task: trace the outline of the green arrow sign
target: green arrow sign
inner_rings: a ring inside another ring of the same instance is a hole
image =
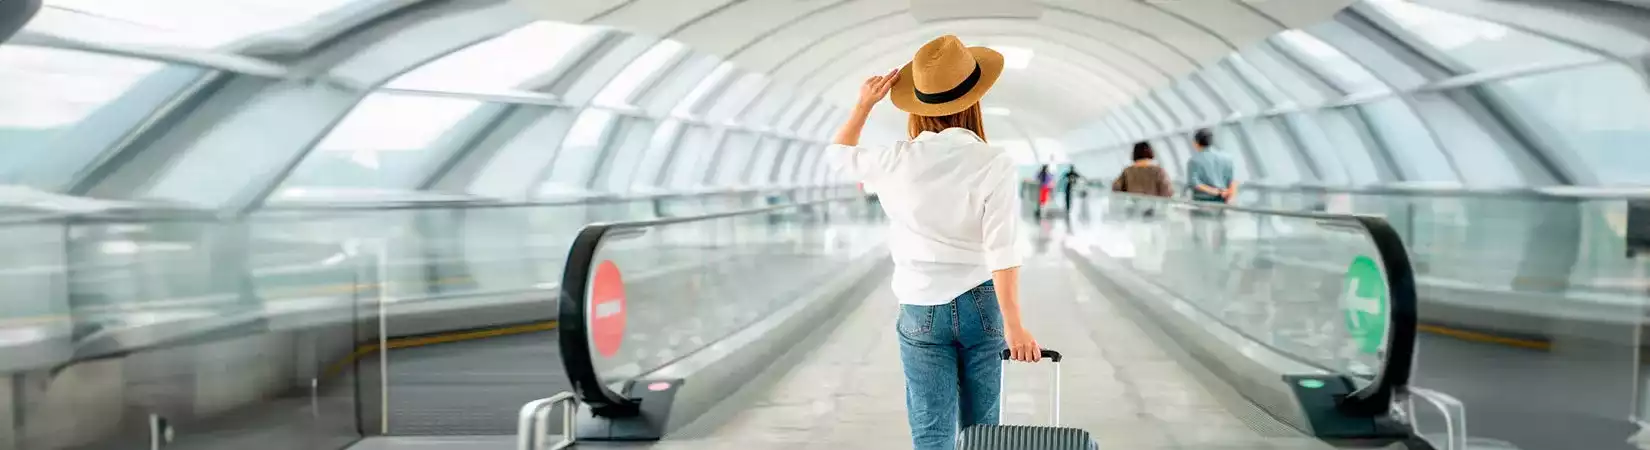
[[[1385,340],[1387,329],[1387,316],[1389,301],[1387,289],[1379,268],[1375,261],[1366,256],[1359,256],[1352,261],[1344,276],[1341,303],[1349,330],[1360,351],[1369,354],[1376,354]]]

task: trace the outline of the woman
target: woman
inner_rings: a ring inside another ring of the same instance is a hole
[[[908,416],[916,449],[952,449],[958,429],[977,424],[998,423],[1002,351],[1007,347],[1013,360],[1036,362],[1041,350],[1022,322],[1019,305],[1018,196],[1019,179],[1012,157],[986,144],[979,101],[1003,72],[1003,56],[985,47],[965,47],[959,39],[948,34],[920,47],[911,64],[863,82],[856,107],[837,133],[829,150],[833,164],[852,177],[876,184],[883,208],[890,221],[888,241],[894,266],[891,288],[901,304],[897,325],[906,384]],[[909,141],[899,141],[889,148],[861,147],[858,138],[871,109],[886,95],[898,109],[908,112]]]
[[[1039,188],[1038,202],[1036,208],[1036,215],[1040,217],[1050,199],[1053,185],[1053,177],[1049,165],[1045,164],[1041,166],[1037,177],[1037,181]]]
[[[1112,190],[1116,192],[1124,192],[1140,195],[1166,197],[1172,196],[1172,189],[1167,171],[1154,163],[1154,151],[1147,142],[1139,142],[1134,145],[1132,155],[1133,163],[1122,171],[1112,185]]]

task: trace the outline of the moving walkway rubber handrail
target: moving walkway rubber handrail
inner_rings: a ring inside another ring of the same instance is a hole
[[[1245,185],[1245,189],[1278,193],[1329,193],[1361,195],[1427,198],[1449,198],[1472,197],[1499,199],[1554,201],[1571,201],[1650,200],[1650,187],[1634,186],[1536,186],[1529,187],[1495,188],[1445,186],[1433,186],[1421,184],[1383,184],[1355,187],[1320,185],[1273,185],[1256,183]]]
[[[620,222],[590,224],[581,229],[571,246],[563,276],[558,304],[558,339],[562,362],[573,391],[581,403],[589,406],[593,414],[605,417],[628,417],[640,413],[638,402],[610,389],[601,381],[590,352],[590,338],[588,328],[588,299],[590,278],[604,237],[616,232],[676,224],[764,214],[822,204],[864,200],[865,195],[851,195],[820,200],[701,215]]]
[[[1133,199],[1173,204],[1192,209],[1237,211],[1251,214],[1301,218],[1354,225],[1367,233],[1375,247],[1379,262],[1387,278],[1390,301],[1388,322],[1390,327],[1386,336],[1385,354],[1380,367],[1369,384],[1349,394],[1340,400],[1339,407],[1345,412],[1370,417],[1387,413],[1390,409],[1394,398],[1408,388],[1414,365],[1418,328],[1418,300],[1414,271],[1406,249],[1399,234],[1385,219],[1373,216],[1269,209],[1113,192],[1105,194]]]
[[[317,212],[338,213],[405,210],[498,209],[620,204],[670,199],[768,193],[786,193],[811,190],[824,192],[853,188],[853,184],[822,184],[803,186],[775,186],[681,192],[665,192],[618,196],[610,195],[552,200],[508,201],[477,198],[450,198],[423,200],[394,200],[380,203],[362,202],[343,202],[331,204],[273,204],[244,215],[224,216],[213,210],[199,209],[163,203],[122,205],[103,210],[88,212],[69,212],[43,211],[0,216],[0,226],[55,224],[122,223],[231,223],[266,214]]]

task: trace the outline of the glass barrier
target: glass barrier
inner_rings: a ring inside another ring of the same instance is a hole
[[[0,287],[10,294],[0,308],[0,367],[14,382],[0,384],[0,423],[0,448],[32,449],[77,447],[100,442],[147,442],[152,420],[176,428],[174,448],[226,448],[261,434],[260,428],[293,426],[308,430],[291,435],[346,441],[295,443],[290,448],[340,448],[364,432],[371,434],[510,434],[521,400],[566,387],[524,378],[540,372],[561,378],[557,355],[511,353],[508,342],[490,346],[480,339],[541,332],[553,326],[554,294],[568,249],[579,228],[590,222],[632,220],[743,209],[854,189],[831,187],[676,196],[562,205],[480,205],[427,208],[272,208],[235,221],[91,216],[44,222],[0,224],[6,243],[0,262]],[[486,378],[462,373],[480,365],[514,360],[546,361],[522,375]]]
[[[1456,397],[1471,417],[1469,432],[1474,442],[1527,449],[1624,448],[1650,414],[1650,371],[1644,370],[1646,311],[1650,309],[1650,255],[1631,251],[1630,198],[1568,197],[1529,192],[1477,193],[1334,192],[1254,187],[1242,198],[1244,205],[1373,215],[1387,218],[1408,243],[1415,265],[1423,347],[1414,384]],[[1532,427],[1536,424],[1563,424],[1555,427]]]
[[[1366,383],[1384,368],[1391,306],[1387,265],[1365,225],[1349,217],[1303,215],[1293,216],[1246,210],[1200,207],[1194,204],[1121,194],[1092,195],[1072,221],[1073,232],[1108,257],[1250,339],[1304,363]]]
[[[570,339],[562,343],[563,355],[577,392],[582,378],[611,390],[625,382],[653,372],[711,346],[792,303],[882,244],[881,211],[872,201],[856,197],[843,200],[828,200],[797,207],[782,207],[746,214],[619,224],[585,231],[593,234],[591,244],[577,244],[570,260],[588,260],[588,283],[582,291],[573,290],[567,295],[585,295],[584,348]],[[579,315],[579,305],[562,305]],[[576,366],[588,367],[587,372],[576,373]],[[570,278],[582,272],[569,271]]]

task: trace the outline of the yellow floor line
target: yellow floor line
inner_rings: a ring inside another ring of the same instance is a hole
[[[1426,333],[1450,337],[1468,341],[1495,344],[1528,349],[1547,351],[1552,349],[1552,342],[1531,339],[1500,336],[1479,332],[1456,329],[1437,325],[1419,324],[1418,330]]]
[[[390,350],[416,347],[528,333],[554,330],[557,326],[557,321],[546,321],[498,328],[412,337],[397,338],[388,340],[387,344]],[[374,354],[380,348],[376,343],[359,346],[348,356],[328,366],[323,373],[323,378],[329,378],[337,374],[361,358]]]

